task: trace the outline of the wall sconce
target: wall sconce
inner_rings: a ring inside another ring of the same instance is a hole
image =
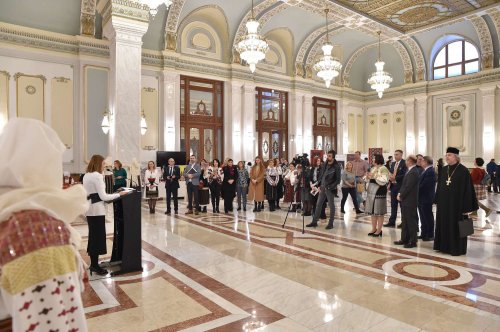
[[[342,119],[341,119],[338,121],[340,126],[343,126],[345,123],[346,122]]]
[[[295,135],[292,134],[290,137],[290,142],[294,142],[295,138]]]
[[[110,128],[111,118],[113,114],[108,108],[106,108],[103,114],[103,118],[101,124],[101,128],[104,134],[107,135],[109,132]]]
[[[141,113],[140,127],[141,129],[141,135],[145,135],[145,132],[146,134],[148,128],[147,126],[144,110]]]

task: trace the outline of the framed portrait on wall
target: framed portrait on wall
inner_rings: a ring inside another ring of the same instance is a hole
[[[310,161],[311,165],[314,165],[314,161],[316,157],[318,157],[322,160],[324,160],[324,150],[310,150]]]

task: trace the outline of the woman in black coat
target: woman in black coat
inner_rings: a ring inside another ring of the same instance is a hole
[[[224,200],[224,209],[226,214],[233,211],[233,200],[235,196],[236,185],[238,174],[237,167],[233,165],[233,160],[229,158],[227,166],[223,168],[224,177],[223,178],[222,189]]]

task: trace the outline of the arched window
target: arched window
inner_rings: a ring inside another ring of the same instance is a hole
[[[479,56],[477,48],[472,44],[464,40],[455,41],[446,45],[440,50],[435,58],[433,68],[433,75],[434,79],[439,79],[463,75],[478,72],[479,70]]]

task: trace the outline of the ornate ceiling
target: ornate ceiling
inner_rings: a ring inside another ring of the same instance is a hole
[[[349,8],[402,32],[408,32],[417,29],[452,18],[469,13],[499,2],[495,0],[432,0],[428,1],[424,0],[337,0],[332,2],[337,3]]]

